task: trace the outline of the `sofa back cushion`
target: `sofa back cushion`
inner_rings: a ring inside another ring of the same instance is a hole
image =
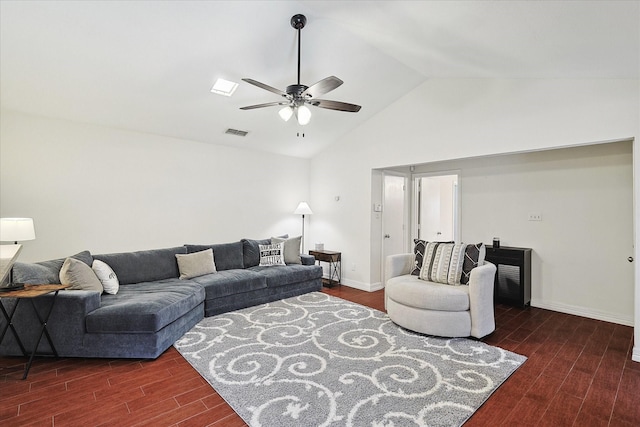
[[[248,268],[258,266],[260,262],[260,245],[267,245],[271,244],[271,238],[267,239],[256,240],[250,239],[242,239],[241,241],[243,245],[243,260],[244,268]]]
[[[169,248],[132,252],[95,255],[94,258],[103,261],[111,267],[117,276],[121,286],[134,283],[147,282],[179,277],[180,275],[175,254],[187,254],[185,246]]]
[[[60,283],[60,279],[59,274],[66,258],[58,259],[34,263],[28,263],[16,262],[13,267],[13,283],[39,284],[56,284]],[[70,257],[81,261],[89,266],[92,266],[93,258],[89,251],[83,251]]]
[[[208,249],[212,249],[216,268],[217,271],[221,271],[235,269],[240,269],[244,268],[243,251],[243,241],[238,241],[239,242],[207,245],[200,245],[186,244],[187,253],[191,253],[200,252]]]

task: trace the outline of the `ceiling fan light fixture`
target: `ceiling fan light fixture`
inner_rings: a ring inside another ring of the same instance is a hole
[[[289,106],[287,106],[279,110],[279,115],[285,122],[289,120],[293,114],[293,109]]]
[[[296,116],[299,124],[302,125],[306,125],[310,122],[311,116],[311,112],[309,108],[304,105],[302,105],[296,108]]]

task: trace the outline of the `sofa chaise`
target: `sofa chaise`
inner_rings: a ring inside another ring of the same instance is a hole
[[[156,358],[206,316],[213,315],[319,290],[322,286],[322,269],[310,255],[300,255],[300,263],[274,266],[260,266],[260,245],[270,244],[271,239],[258,240],[244,239],[238,242],[209,245],[191,245],[134,252],[93,255],[87,250],[71,257],[90,266],[95,259],[106,263],[117,276],[120,286],[115,295],[89,290],[65,290],[59,292],[47,326],[59,356],[66,357]],[[15,263],[12,274],[16,283],[37,284],[60,283],[59,275],[65,259],[34,263]],[[176,255],[192,254],[212,248],[216,272],[182,280]],[[33,348],[39,333],[38,321],[30,304],[20,304],[12,322],[26,347]],[[0,355],[22,355],[20,348],[10,332],[0,346]],[[52,294],[33,299],[35,306],[41,314],[50,304]],[[15,299],[6,298],[1,301],[9,312],[16,303]],[[51,352],[46,339],[40,342],[38,353]],[[0,318],[0,332],[7,323]]]

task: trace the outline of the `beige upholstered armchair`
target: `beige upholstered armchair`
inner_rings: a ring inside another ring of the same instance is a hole
[[[426,334],[447,337],[471,337],[482,338],[495,330],[493,295],[496,266],[490,263],[484,262],[471,270],[468,285],[454,285],[431,282],[410,274],[414,266],[415,254],[409,253],[390,256],[386,258],[385,273],[385,306],[390,319],[395,323],[407,329]]]

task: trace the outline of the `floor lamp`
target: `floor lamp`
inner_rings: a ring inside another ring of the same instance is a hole
[[[295,208],[294,214],[298,214],[302,215],[302,231],[301,248],[301,252],[304,252],[304,222],[305,214],[309,214],[309,215],[313,214],[313,213],[309,206],[307,202],[303,201],[301,202],[300,202],[296,209]]]

